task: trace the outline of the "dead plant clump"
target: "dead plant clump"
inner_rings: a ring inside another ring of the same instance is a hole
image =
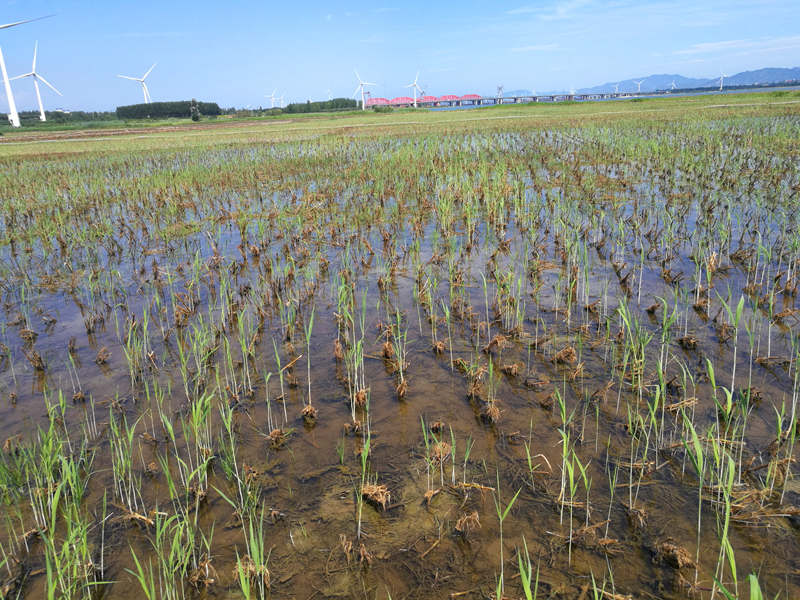
[[[496,334],[482,350],[484,353],[489,354],[496,349],[501,351],[506,345],[507,339],[504,335],[500,334]]]
[[[481,528],[478,511],[476,509],[470,513],[464,513],[456,522],[455,527],[455,531],[462,536],[466,537],[473,531]]]
[[[344,432],[347,434],[351,434],[355,435],[361,433],[362,429],[362,425],[360,420],[356,419],[349,423],[345,423],[343,426]]]
[[[395,351],[393,346],[388,340],[383,343],[382,351],[383,357],[388,360],[390,360],[395,356]]]
[[[423,500],[426,506],[430,506],[432,499],[442,491],[439,487],[435,489],[431,489],[425,492],[424,497],[423,495]]]
[[[41,355],[37,351],[33,350],[29,350],[24,353],[26,358],[30,363],[31,365],[36,371],[43,372],[46,370],[46,364]]]
[[[608,392],[610,391],[614,384],[614,380],[609,380],[605,385],[598,389],[593,392],[591,396],[592,401],[599,403],[604,403],[606,400]]]
[[[265,564],[256,565],[249,555],[245,555],[234,569],[233,575],[235,579],[239,577],[239,571],[243,572],[250,581],[261,582],[266,589],[270,589],[271,579],[270,572]]]
[[[351,562],[353,549],[353,542],[347,538],[345,534],[339,534],[339,538],[340,546],[342,550],[346,557],[348,564]]]
[[[4,443],[2,447],[3,452],[9,454],[15,454],[19,452],[19,448],[22,437],[22,434],[17,434],[7,438]]]
[[[359,563],[368,566],[372,564],[373,557],[371,553],[367,550],[365,545],[361,542],[359,550]]]
[[[272,448],[275,449],[282,447],[286,440],[289,435],[280,428],[276,428],[271,431],[268,436],[268,439]]]
[[[406,394],[408,389],[408,385],[407,380],[403,379],[396,387],[396,392],[398,399],[404,398]]]
[[[584,374],[584,369],[585,365],[584,361],[580,361],[576,366],[569,374],[569,381],[575,381],[578,377],[582,377]]]
[[[496,402],[487,402],[483,409],[482,416],[485,421],[493,424],[498,422],[501,416],[501,411],[498,406]]]
[[[442,340],[435,342],[433,345],[433,350],[435,354],[440,355],[444,354],[446,350],[446,346]]]
[[[537,379],[534,377],[527,377],[524,382],[525,386],[531,389],[535,392],[540,392],[544,391],[551,384],[549,378],[545,377],[541,379]]]
[[[98,352],[95,359],[96,364],[101,365],[105,365],[108,361],[111,356],[111,351],[107,347],[103,346]]]
[[[34,331],[28,328],[24,328],[20,330],[19,335],[22,340],[27,343],[33,343],[36,339],[38,334]]]
[[[552,361],[558,364],[576,363],[577,359],[577,352],[573,346],[567,346],[554,355]]]
[[[438,441],[433,445],[432,449],[432,453],[435,463],[441,464],[447,460],[450,455],[451,451],[451,445],[444,441]]]
[[[656,555],[657,559],[667,564],[676,569],[682,569],[685,567],[694,567],[695,563],[689,551],[675,543],[673,539],[668,539],[656,545]]]
[[[384,512],[391,499],[391,494],[386,486],[382,484],[365,483],[362,488],[361,493],[363,498],[368,502],[377,508],[379,506]]]
[[[467,392],[468,397],[474,399],[480,398],[482,391],[482,386],[479,380],[474,379],[469,382]]]
[[[197,589],[203,588],[207,588],[216,582],[218,576],[216,570],[211,563],[210,557],[206,557],[199,562],[197,568],[189,575],[189,583]]]
[[[502,365],[501,370],[502,372],[510,377],[517,377],[520,371],[521,365],[514,363],[510,364]]]
[[[309,404],[302,409],[301,413],[302,419],[307,423],[313,423],[317,418],[318,414],[316,408]]]
[[[357,408],[362,408],[366,406],[367,398],[367,393],[366,389],[361,389],[356,392],[354,399],[354,403]]]

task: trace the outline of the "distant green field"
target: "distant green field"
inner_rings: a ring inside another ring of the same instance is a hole
[[[632,99],[601,102],[510,104],[461,110],[406,109],[385,113],[355,111],[335,114],[325,113],[239,118],[224,117],[194,123],[189,119],[173,119],[157,121],[123,121],[94,122],[80,128],[77,124],[16,129],[0,128],[0,157],[30,154],[167,148],[214,144],[288,141],[314,135],[342,135],[353,136],[413,133],[423,131],[460,131],[489,128],[498,129],[568,125],[592,122],[636,120],[670,121],[714,117],[800,115],[800,92],[760,92],[762,93]]]

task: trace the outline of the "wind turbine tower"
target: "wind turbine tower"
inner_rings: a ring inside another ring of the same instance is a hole
[[[33,80],[37,99],[40,113],[40,121],[46,121],[46,117],[42,102],[39,85],[39,81],[45,84],[60,96],[63,96],[59,90],[57,89],[40,74],[36,70],[36,66],[38,50],[38,41],[35,45],[31,72],[11,78],[11,81],[28,77],[31,77]]]
[[[118,75],[118,77],[127,79],[137,81],[141,84],[144,98],[144,102],[147,104],[151,103],[151,98],[145,81],[156,65],[158,63],[154,63],[147,71],[143,76],[139,78],[121,75]]]
[[[635,81],[633,82],[637,84],[637,93],[641,93],[641,87],[642,83],[646,80],[641,80],[639,81]]]
[[[723,90],[724,78],[728,75],[721,73],[719,80],[720,82],[719,91],[721,91]]]
[[[677,89],[675,88],[677,87],[675,81],[673,80],[671,84],[671,90]]]
[[[423,96],[423,91],[418,84],[418,79],[419,73],[418,71],[412,83],[405,86],[407,88],[413,88],[413,101],[414,99],[413,105],[416,109],[417,105],[417,95],[418,91]]]
[[[357,71],[354,68],[354,72],[357,78],[359,83],[354,92],[353,97],[355,97],[360,91],[361,99],[361,107],[362,111],[365,110],[365,86],[374,86],[378,84],[362,81]]]
[[[2,76],[6,95],[9,107],[8,117],[10,124],[14,127],[20,127],[20,121],[7,72],[2,50],[0,48],[0,71]],[[53,15],[51,15],[0,25],[0,29],[5,29],[46,18]]]

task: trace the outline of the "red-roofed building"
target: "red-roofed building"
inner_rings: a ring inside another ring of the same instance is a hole
[[[461,103],[464,104],[468,104],[472,105],[476,104],[481,98],[481,96],[476,94],[467,94],[460,97]]]
[[[437,101],[437,97],[433,96],[427,95],[425,96],[419,97],[417,101],[419,105],[421,103],[428,104],[433,104]]]
[[[368,98],[365,103],[367,107],[376,106],[383,106],[391,104],[388,99],[381,97],[376,97],[374,98]]]
[[[392,99],[389,103],[394,106],[411,106],[414,102],[413,98],[409,97],[397,97]]]
[[[442,103],[442,102],[446,102],[451,103],[456,102],[460,99],[458,96],[454,95],[445,95],[438,98],[437,97],[437,102]]]

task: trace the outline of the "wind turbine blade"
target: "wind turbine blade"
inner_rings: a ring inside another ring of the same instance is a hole
[[[362,85],[369,86],[375,86],[379,84],[367,82],[363,82]]]
[[[147,78],[147,77],[154,68],[155,67],[157,63],[154,63],[142,77],[142,81]]]
[[[414,85],[415,84],[418,82],[418,78],[420,73],[419,70],[416,74],[414,81]]]
[[[42,76],[37,74],[36,77],[49,87],[60,96],[64,95],[50,83],[43,77]]]
[[[16,22],[0,25],[0,29],[4,29],[40,20],[54,16],[54,14],[51,14],[31,19],[24,20]]]
[[[35,44],[32,67],[32,72],[36,72],[36,67],[38,48],[38,39],[35,43]]]
[[[27,77],[31,75],[31,73],[27,73],[27,74],[17,76],[9,78],[9,82],[10,81],[21,79]]]
[[[354,72],[360,84],[362,81],[357,71],[357,70],[354,69]]]
[[[140,79],[133,77],[121,75],[117,75],[118,77],[123,78],[130,80],[137,81],[141,81]]]
[[[361,85],[357,86],[353,94],[352,95],[354,98],[358,94],[361,88]]]

